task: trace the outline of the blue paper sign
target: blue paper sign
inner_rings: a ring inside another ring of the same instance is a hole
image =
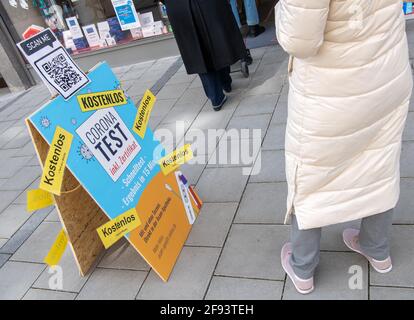
[[[67,162],[67,166],[72,173],[81,183],[108,216],[113,218],[136,206],[143,191],[152,178],[160,172],[160,166],[153,160],[154,152],[163,155],[165,150],[154,138],[150,128],[148,128],[143,140],[131,130],[137,110],[133,102],[128,97],[128,104],[89,112],[82,112],[76,96],[66,101],[61,97],[56,98],[34,113],[29,119],[46,141],[50,144],[57,126],[61,127],[73,135],[73,142]],[[121,89],[120,83],[110,68],[106,63],[102,63],[89,73],[90,83],[77,94],[83,94]]]
[[[110,227],[104,224],[98,228],[100,237],[104,243],[112,233],[124,235],[132,245],[144,258],[160,276],[163,280],[167,281],[201,207],[201,201],[195,193],[188,185],[183,173],[179,171],[163,172],[160,167],[161,157],[165,156],[165,150],[155,138],[151,129],[147,128],[142,139],[133,129],[138,110],[132,100],[123,93],[120,83],[110,68],[106,63],[101,63],[88,73],[91,82],[66,101],[60,96],[49,102],[28,118],[31,130],[37,130],[50,146],[57,127],[63,128],[73,136],[71,147],[67,158],[66,166],[82,186],[110,219]],[[128,219],[141,222],[138,226],[130,230],[125,228]],[[72,218],[81,213],[69,208],[64,211]]]
[[[134,4],[131,0],[112,0],[112,3],[121,28],[123,31],[141,27],[141,25]]]

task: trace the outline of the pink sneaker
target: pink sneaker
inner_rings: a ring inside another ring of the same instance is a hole
[[[297,291],[302,294],[307,294],[311,293],[314,289],[314,284],[313,277],[309,279],[305,280],[300,278],[295,274],[293,269],[290,263],[290,257],[292,253],[291,245],[290,241],[283,246],[281,253],[281,263],[284,270],[292,281]]]
[[[353,251],[358,253],[364,256],[375,270],[380,273],[389,273],[392,269],[392,262],[390,257],[382,261],[376,260],[364,254],[361,250],[359,242],[359,230],[350,228],[343,231],[343,240],[346,246]]]

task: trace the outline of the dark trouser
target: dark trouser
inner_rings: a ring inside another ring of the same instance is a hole
[[[320,243],[322,229],[318,228],[306,230],[299,230],[295,214],[292,217],[291,239],[292,247],[292,253],[290,262],[295,273],[299,277],[303,279],[308,279],[312,277],[315,269],[319,263]],[[367,217],[362,219],[359,236],[359,242],[362,252],[366,255],[380,261],[387,259],[390,255],[389,244],[389,235],[392,224],[393,210],[390,210],[383,213]]]
[[[211,100],[213,106],[219,106],[222,101],[223,101],[224,97],[223,89],[230,92],[232,80],[230,74],[230,67],[227,67],[217,71],[212,71],[207,73],[199,74],[205,92],[207,97]]]

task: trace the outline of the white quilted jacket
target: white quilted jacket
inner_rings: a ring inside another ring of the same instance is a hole
[[[286,139],[286,172],[289,190],[287,219],[293,211],[296,215],[300,229],[309,229],[358,219],[383,212],[395,207],[399,197],[401,138],[407,115],[412,88],[412,80],[401,0],[280,0],[276,8],[276,21],[277,37],[280,44],[291,56],[289,81],[290,85]]]

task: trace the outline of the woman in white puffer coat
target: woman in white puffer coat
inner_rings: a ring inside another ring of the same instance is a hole
[[[277,37],[280,44],[290,55],[289,76],[290,84],[286,138],[286,170],[288,186],[288,210],[286,218],[292,217],[291,241],[282,248],[282,265],[300,293],[310,293],[313,289],[313,274],[319,260],[320,227],[362,218],[360,230],[350,229],[344,231],[343,238],[349,248],[364,255],[376,270],[383,273],[390,271],[392,267],[389,251],[389,232],[392,222],[392,211],[399,197],[401,139],[407,115],[412,88],[412,80],[401,0],[280,0],[276,8],[276,21]]]

